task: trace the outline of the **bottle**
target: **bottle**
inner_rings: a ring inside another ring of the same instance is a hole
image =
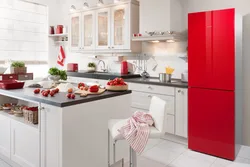
[[[128,74],[128,65],[127,61],[122,61],[121,66],[121,74]]]

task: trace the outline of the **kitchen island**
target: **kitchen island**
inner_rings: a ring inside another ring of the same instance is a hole
[[[121,119],[129,117],[132,113],[130,111],[131,99],[130,95],[132,91],[118,92],[106,92],[100,95],[84,97],[76,96],[76,99],[66,99],[66,93],[59,93],[52,97],[44,97],[39,94],[34,94],[32,88],[26,88],[14,90],[0,90],[0,103],[11,103],[9,102],[19,103],[25,102],[31,105],[39,107],[39,121],[38,125],[33,125],[26,123],[23,119],[8,114],[4,111],[0,111],[0,157],[7,161],[13,166],[32,167],[68,167],[89,166],[94,167],[107,166],[107,150],[108,142],[107,125],[109,119]],[[118,159],[125,156],[124,144],[118,151]]]

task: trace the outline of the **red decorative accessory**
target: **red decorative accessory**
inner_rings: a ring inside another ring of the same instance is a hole
[[[62,46],[60,46],[58,58],[57,63],[62,66],[64,66],[64,62],[66,57],[65,54],[65,53]]]

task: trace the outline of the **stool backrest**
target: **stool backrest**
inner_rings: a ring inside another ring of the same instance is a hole
[[[157,129],[161,132],[163,132],[164,126],[165,117],[166,113],[165,115],[166,107],[166,102],[163,100],[155,96],[153,96],[151,100],[151,102],[149,110],[149,114],[153,117],[154,121],[155,128]]]

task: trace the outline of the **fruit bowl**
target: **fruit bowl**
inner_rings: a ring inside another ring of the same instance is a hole
[[[106,85],[106,89],[109,91],[124,91],[128,90],[128,85],[124,85],[114,86]]]
[[[124,91],[128,90],[128,86],[124,81],[122,78],[116,78],[113,80],[111,80],[107,83],[106,88],[107,90],[112,91]]]

